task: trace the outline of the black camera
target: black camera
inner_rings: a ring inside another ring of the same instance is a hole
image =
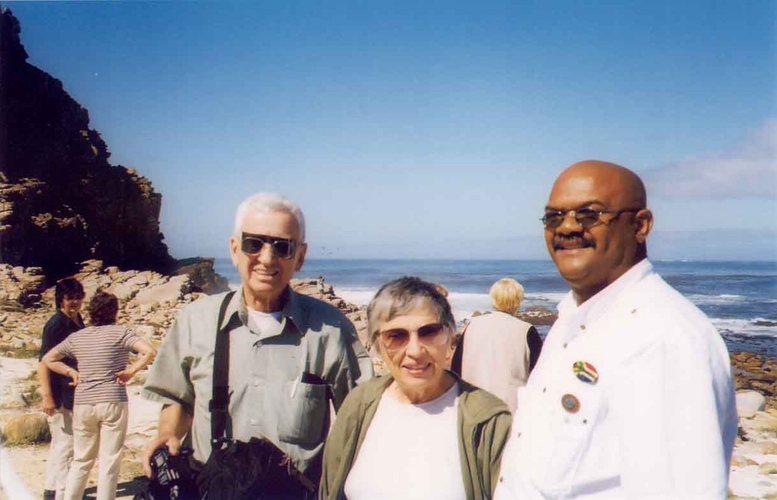
[[[154,477],[152,479],[148,489],[152,491],[153,499],[186,500],[199,499],[199,495],[193,475],[189,467],[188,458],[192,453],[192,449],[185,447],[180,448],[179,454],[174,456],[170,454],[167,446],[162,446],[155,451],[151,458],[150,463]]]

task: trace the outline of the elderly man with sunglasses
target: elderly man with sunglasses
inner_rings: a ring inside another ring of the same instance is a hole
[[[718,332],[704,314],[669,285],[654,270],[647,258],[646,240],[653,223],[643,183],[635,173],[623,167],[602,161],[584,161],[565,169],[553,185],[543,219],[547,249],[562,276],[572,289],[558,306],[559,316],[547,337],[540,358],[525,387],[518,390],[518,410],[503,459],[496,499],[725,499],[730,458],[738,426],[728,352]]]
[[[260,193],[243,201],[237,209],[234,233],[229,241],[231,258],[241,277],[241,288],[231,297],[224,294],[199,299],[182,312],[166,336],[148,376],[144,389],[145,398],[163,403],[157,437],[147,446],[143,460],[146,474],[152,476],[150,460],[156,448],[166,445],[173,455],[178,453],[183,439],[193,450],[194,470],[207,461],[211,451],[211,432],[214,365],[214,349],[217,333],[229,335],[228,384],[228,431],[233,439],[245,442],[257,438],[270,442],[282,452],[296,471],[305,474],[310,482],[316,483],[324,441],[329,428],[329,401],[338,409],[348,393],[358,382],[373,377],[370,357],[359,341],[352,323],[337,309],[319,300],[295,293],[288,285],[294,273],[302,267],[306,253],[304,215],[295,203],[279,194]],[[217,324],[221,308],[224,312],[221,324]]]

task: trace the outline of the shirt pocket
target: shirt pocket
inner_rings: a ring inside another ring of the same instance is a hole
[[[528,474],[535,486],[546,496],[553,496],[567,493],[576,482],[578,470],[588,451],[592,435],[604,409],[601,394],[596,388],[583,388],[572,395],[577,399],[578,410],[573,413],[564,409],[561,401],[562,395],[554,396],[550,394],[519,390],[518,423],[520,431],[521,447],[520,459],[522,471]]]
[[[278,435],[280,440],[288,443],[300,445],[316,445],[324,441],[327,429],[328,413],[327,384],[313,384],[302,382],[289,382],[285,393],[289,396],[287,410],[282,415],[278,423]]]

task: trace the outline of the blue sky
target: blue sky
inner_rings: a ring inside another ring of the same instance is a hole
[[[525,2],[288,1],[274,2],[4,2],[20,20],[29,61],[62,81],[67,91],[90,112],[91,126],[101,132],[112,153],[111,162],[137,169],[163,194],[162,229],[173,256],[226,256],[234,209],[241,199],[257,191],[280,191],[299,202],[306,214],[311,257],[546,258],[539,219],[554,178],[566,165],[592,157],[627,165],[645,178],[656,221],[649,243],[651,257],[669,259],[777,259],[777,3],[766,1]]]

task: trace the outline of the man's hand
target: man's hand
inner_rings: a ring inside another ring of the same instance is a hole
[[[151,458],[156,450],[163,445],[167,445],[170,455],[178,455],[180,451],[181,441],[191,428],[192,422],[192,415],[185,410],[180,404],[168,404],[163,406],[160,415],[157,436],[146,447],[143,452],[142,459],[142,464],[145,475],[150,478],[154,477],[151,467]]]
[[[161,447],[167,445],[169,454],[174,456],[179,454],[181,445],[181,440],[174,436],[157,435],[155,439],[150,442],[144,449],[142,457],[142,464],[143,470],[146,476],[151,479],[153,478],[153,472],[151,468],[151,458],[156,450]]]
[[[41,409],[46,415],[50,416],[54,414],[56,410],[56,405],[53,397],[50,393],[42,395]]]

